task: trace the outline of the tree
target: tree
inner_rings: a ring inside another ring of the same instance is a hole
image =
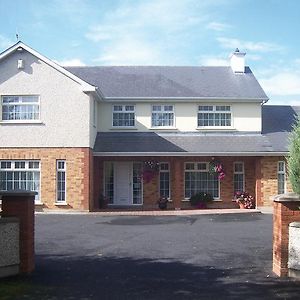
[[[289,157],[287,158],[288,166],[288,174],[291,185],[294,192],[300,195],[300,117],[298,117],[296,123],[293,127],[293,129],[290,136],[289,153]]]

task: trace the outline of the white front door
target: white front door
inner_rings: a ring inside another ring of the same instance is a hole
[[[131,205],[132,203],[132,162],[116,162],[114,165],[114,185],[115,189],[114,190],[114,199],[113,204],[118,205]]]

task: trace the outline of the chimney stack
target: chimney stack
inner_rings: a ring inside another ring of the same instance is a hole
[[[245,57],[246,53],[244,52],[240,52],[238,48],[236,48],[236,50],[231,54],[230,59],[230,64],[232,69],[234,73],[245,73]]]

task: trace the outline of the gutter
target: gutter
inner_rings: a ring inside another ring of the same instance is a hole
[[[285,156],[289,153],[287,151],[285,152],[93,152],[93,156],[96,157],[106,157],[110,156],[121,157],[132,157],[137,156],[135,157],[144,156],[169,156],[173,157],[198,156],[225,156],[229,157],[236,156],[247,156],[251,157],[256,156]]]
[[[229,102],[227,101],[234,102],[254,102],[265,103],[270,99],[268,98],[250,98],[228,97],[104,97],[103,101],[108,102],[118,102],[123,100],[126,101],[143,102],[147,102],[151,99],[151,102],[157,102],[166,101],[175,102],[179,102],[187,100],[190,102],[200,102],[198,101],[204,102],[208,101],[221,102]]]

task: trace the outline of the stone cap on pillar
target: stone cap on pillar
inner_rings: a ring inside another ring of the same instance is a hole
[[[290,227],[300,228],[300,222],[293,222],[289,224],[289,228]]]
[[[295,193],[285,193],[287,194],[283,194],[277,195],[271,198],[275,202],[300,202],[300,195],[299,195]]]
[[[18,190],[0,191],[0,200],[3,196],[6,197],[27,197],[34,196],[38,194],[36,191],[24,190],[18,189]]]

